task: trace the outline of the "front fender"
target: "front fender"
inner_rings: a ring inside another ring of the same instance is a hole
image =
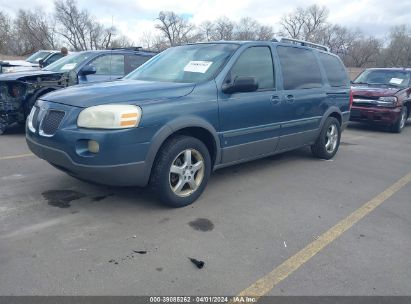
[[[213,136],[215,143],[216,147],[216,151],[215,164],[221,163],[221,156],[220,141],[218,137],[217,132],[213,126],[208,122],[200,117],[194,116],[187,116],[183,118],[177,118],[169,122],[164,126],[159,129],[153,137],[146,159],[146,176],[149,177],[153,165],[157,154],[163,143],[172,135],[183,129],[193,127],[201,128],[209,132]]]

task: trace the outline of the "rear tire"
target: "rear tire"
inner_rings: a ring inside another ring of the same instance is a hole
[[[150,188],[158,197],[162,202],[169,206],[177,208],[186,206],[192,203],[201,195],[205,188],[211,173],[211,161],[210,154],[205,144],[196,138],[181,135],[177,135],[167,140],[158,153],[153,168],[150,183]]]
[[[325,122],[318,138],[315,143],[311,146],[311,150],[314,156],[318,158],[325,159],[330,159],[334,157],[338,150],[340,144],[341,134],[341,127],[339,122],[336,118],[332,117],[328,117]]]
[[[391,131],[394,133],[401,133],[405,126],[407,121],[408,115],[408,109],[406,105],[404,105],[402,109],[400,117],[398,121],[393,125],[392,124]]]

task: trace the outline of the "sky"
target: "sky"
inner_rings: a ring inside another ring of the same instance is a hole
[[[411,0],[388,1],[384,0],[289,0],[219,0],[133,0],[78,0],[79,7],[89,10],[96,19],[108,26],[112,24],[120,31],[136,43],[140,42],[143,33],[154,31],[155,20],[161,10],[166,11],[173,11],[182,15],[189,16],[191,22],[198,24],[206,20],[213,20],[221,16],[225,16],[233,20],[237,21],[243,17],[252,17],[261,23],[273,26],[275,31],[279,30],[279,21],[282,16],[292,11],[299,6],[304,7],[314,4],[327,6],[330,12],[329,22],[346,26],[355,29],[360,29],[366,34],[384,38],[392,26],[411,23]],[[0,0],[0,9],[13,16],[20,8],[27,9],[41,8],[48,13],[52,13],[54,8],[53,0],[30,0],[28,4],[26,0]]]

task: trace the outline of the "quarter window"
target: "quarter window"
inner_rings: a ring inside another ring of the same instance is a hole
[[[239,58],[231,70],[231,81],[234,81],[236,77],[243,76],[256,77],[260,89],[273,89],[275,85],[274,78],[274,74],[273,63],[271,53],[269,47],[251,47],[244,51]]]
[[[330,86],[336,87],[347,86],[348,84],[348,78],[347,73],[344,66],[338,58],[334,56],[324,53],[319,53],[319,57],[322,64],[324,68],[327,78],[329,82]]]
[[[312,51],[305,49],[292,47],[280,46],[277,49],[280,61],[283,79],[284,90],[304,89],[317,88],[322,87],[322,79],[320,69],[316,58]]]

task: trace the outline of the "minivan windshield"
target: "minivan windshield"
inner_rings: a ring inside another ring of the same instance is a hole
[[[382,85],[403,88],[408,87],[410,82],[410,73],[409,71],[381,69],[368,69],[358,76],[353,82],[353,84],[378,85]]]
[[[71,54],[73,55],[68,55],[58,60],[44,68],[42,69],[44,70],[56,72],[67,72],[73,70],[77,66],[92,56],[90,52],[80,52],[82,53]]]
[[[239,44],[219,43],[208,43],[204,44],[198,44],[175,47],[169,49],[156,56],[125,77],[127,79],[165,82],[188,83],[193,83],[205,81],[213,78],[218,71],[222,68],[231,56],[238,48]]]

